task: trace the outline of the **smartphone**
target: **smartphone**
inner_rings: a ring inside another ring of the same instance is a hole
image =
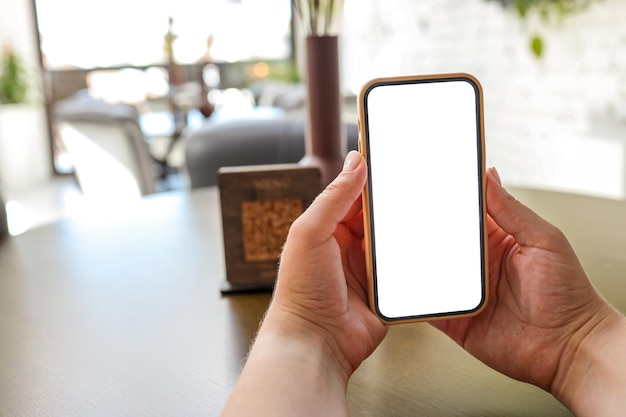
[[[368,176],[363,194],[364,234],[370,307],[381,320],[389,324],[474,315],[487,303],[488,270],[487,265],[485,193],[485,155],[482,88],[478,80],[469,74],[450,74],[396,77],[374,79],[363,86],[358,98],[359,122],[359,150],[367,160]]]

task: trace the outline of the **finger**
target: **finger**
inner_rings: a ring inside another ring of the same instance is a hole
[[[359,195],[348,212],[344,217],[342,221],[342,222],[346,223],[349,222],[362,211],[362,200],[360,196],[361,195]]]
[[[487,215],[487,225],[488,237],[490,241],[493,239],[499,241],[505,237],[510,235],[501,228],[491,216]]]
[[[363,210],[358,213],[347,222],[345,223],[348,228],[354,236],[355,236],[359,239],[363,239],[364,235],[364,229]]]
[[[313,245],[331,237],[339,224],[353,211],[358,204],[355,200],[359,199],[366,180],[366,167],[363,157],[357,151],[351,151],[346,158],[342,172],[327,186],[311,205],[292,225],[292,229],[301,229]]]
[[[499,227],[515,238],[518,243],[525,245],[534,246],[544,240],[546,234],[557,229],[542,218],[529,208],[520,202],[503,188],[498,174],[495,168],[489,168],[487,171],[487,206],[488,214]]]

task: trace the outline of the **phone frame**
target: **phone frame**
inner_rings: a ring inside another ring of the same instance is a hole
[[[447,73],[440,74],[414,75],[378,78],[372,79],[363,86],[357,99],[359,139],[358,144],[359,151],[366,159],[368,170],[367,180],[362,193],[363,218],[364,226],[364,239],[369,305],[371,310],[386,324],[398,324],[412,322],[431,321],[454,318],[471,317],[481,312],[487,304],[489,291],[486,195],[485,150],[483,95],[482,86],[476,77],[467,73]],[[477,307],[468,311],[458,311],[392,318],[386,316],[380,312],[377,303],[377,293],[376,261],[374,256],[375,240],[373,228],[373,218],[371,180],[371,169],[369,155],[369,149],[367,99],[369,92],[378,86],[423,83],[449,82],[452,81],[462,81],[470,83],[476,92],[477,158],[479,181],[479,202],[482,286],[482,296],[481,301]]]

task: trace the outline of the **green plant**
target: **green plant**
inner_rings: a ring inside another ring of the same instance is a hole
[[[22,61],[15,51],[10,46],[5,46],[2,55],[0,62],[0,103],[5,104],[13,104],[25,102],[27,99],[29,87],[27,79],[27,73],[24,65]]]
[[[292,6],[295,13],[299,16],[309,35],[314,36],[327,36],[330,32],[335,19],[343,6],[343,0],[292,0]]]
[[[505,1],[499,0],[504,3],[512,3],[520,17],[526,17],[529,13],[536,12],[546,20],[555,15],[562,17],[584,10],[592,3],[592,0],[511,0]]]
[[[529,16],[536,15],[545,23],[564,18],[570,15],[586,10],[593,2],[599,0],[487,0],[490,1],[497,1],[505,7],[514,8],[520,18],[526,20]],[[542,58],[545,50],[545,43],[542,34],[535,33],[531,35],[529,45],[531,52],[538,58]]]
[[[173,29],[174,19],[170,16],[168,19],[168,30],[164,36],[164,40],[163,49],[165,53],[168,62],[174,62],[174,44],[178,36],[174,33]]]

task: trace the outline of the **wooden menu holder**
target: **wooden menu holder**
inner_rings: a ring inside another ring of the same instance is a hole
[[[218,175],[226,270],[226,279],[221,289],[222,294],[257,291],[272,291],[277,274],[278,262],[290,225],[311,203],[321,190],[321,173],[318,167],[293,164],[265,165],[230,167],[219,168]]]

